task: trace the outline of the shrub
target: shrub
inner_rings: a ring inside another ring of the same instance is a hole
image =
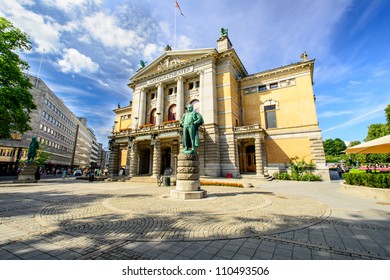
[[[312,170],[315,168],[315,164],[311,161],[308,163],[303,159],[301,160],[297,157],[293,157],[295,158],[291,158],[291,174],[285,173],[275,173],[274,176],[275,179],[284,180],[306,181],[321,181],[321,177],[318,175],[312,174]]]
[[[378,188],[390,188],[390,174],[384,173],[344,173],[343,176],[347,184],[352,185],[371,187]]]

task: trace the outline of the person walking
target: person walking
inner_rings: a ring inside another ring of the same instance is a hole
[[[339,180],[340,179],[344,178],[342,176],[343,171],[340,165],[341,164],[337,164],[337,165],[336,169],[339,176]]]

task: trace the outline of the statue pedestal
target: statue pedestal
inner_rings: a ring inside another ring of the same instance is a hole
[[[35,163],[33,162],[29,162],[25,164],[25,165],[18,176],[18,180],[14,182],[19,183],[36,183],[37,181],[35,178],[35,174],[37,167]]]
[[[171,197],[175,199],[187,200],[192,199],[200,199],[205,197],[207,193],[205,190],[200,190],[199,171],[199,156],[196,154],[179,154],[178,157],[176,189],[171,191]]]

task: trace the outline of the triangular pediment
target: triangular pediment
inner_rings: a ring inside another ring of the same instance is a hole
[[[217,55],[217,50],[210,48],[208,49],[185,50],[177,51],[167,51],[155,60],[148,64],[143,68],[139,69],[135,75],[130,78],[131,84],[133,84],[143,80],[148,79],[154,76],[159,75],[185,67],[195,62],[212,57],[213,55]]]

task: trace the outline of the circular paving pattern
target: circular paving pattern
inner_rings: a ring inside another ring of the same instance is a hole
[[[204,188],[208,194],[206,199],[181,201],[170,199],[169,194],[171,188],[146,187],[112,191],[108,193],[81,196],[76,199],[70,199],[55,203],[45,208],[37,215],[37,219],[42,225],[54,227],[61,231],[78,235],[117,239],[117,238],[134,240],[145,239],[209,239],[228,238],[270,234],[306,226],[321,221],[328,210],[326,205],[310,199],[292,196],[280,195],[268,192],[263,192],[259,189],[244,189],[224,187],[209,186]]]

